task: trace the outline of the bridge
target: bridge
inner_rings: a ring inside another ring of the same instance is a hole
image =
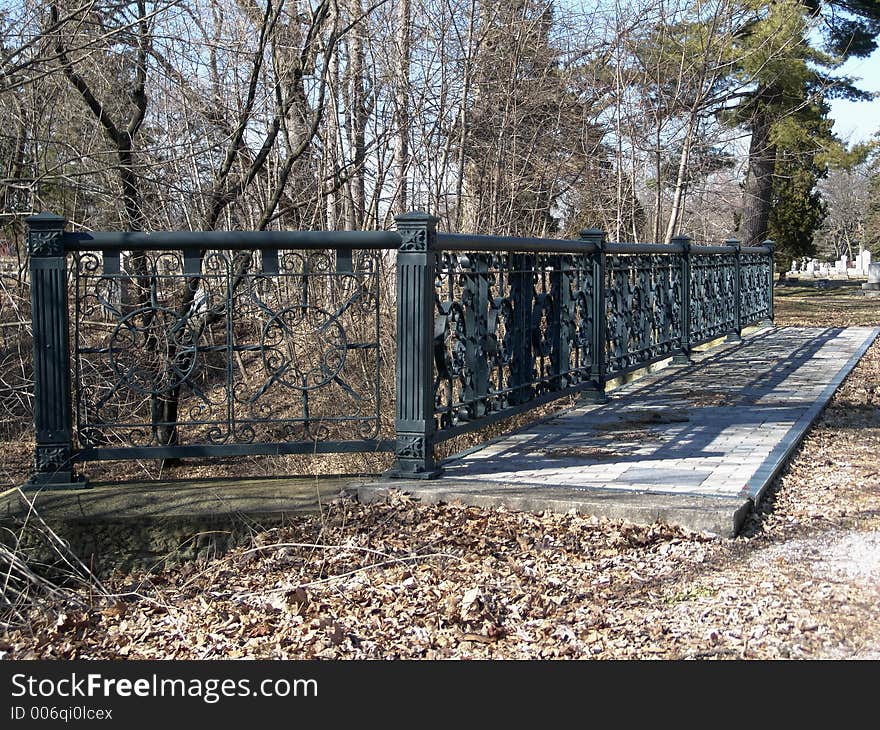
[[[324,488],[354,492],[363,500],[379,498],[393,487],[420,497],[537,509],[573,509],[645,520],[659,519],[733,535],[835,389],[878,333],[872,329],[816,330],[773,327],[773,245],[746,247],[734,238],[709,247],[680,236],[667,245],[608,242],[600,230],[586,230],[575,240],[440,234],[433,216],[416,212],[396,218],[396,231],[174,232],[67,232],[65,219],[45,213],[28,219],[35,364],[35,453],[33,473],[25,486],[62,508],[74,498],[79,507],[148,510],[158,490],[184,504],[212,504],[211,496],[177,485],[88,489],[87,470],[90,461],[366,451],[388,453],[393,465],[380,478],[328,481]],[[570,409],[449,459],[437,458],[441,443],[516,416],[527,416],[561,398],[577,399]],[[222,503],[261,511],[302,498],[295,486],[241,484],[224,484]]]

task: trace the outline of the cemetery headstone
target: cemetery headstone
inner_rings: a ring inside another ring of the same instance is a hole
[[[880,294],[880,263],[870,263],[867,274],[868,278],[867,283],[863,284],[862,287],[866,292],[875,296]]]

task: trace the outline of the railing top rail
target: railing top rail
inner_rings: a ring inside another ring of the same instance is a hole
[[[737,252],[737,246],[731,245],[693,245],[690,250],[690,254],[705,255],[709,255],[732,254]]]
[[[610,254],[645,254],[668,253],[683,253],[684,247],[682,243],[659,244],[644,243],[608,242],[605,247],[606,252]],[[736,253],[737,249],[736,245],[706,245],[692,244],[689,249],[690,253],[696,255],[715,255]],[[741,248],[742,252],[763,253],[769,253],[769,249],[765,246],[755,248]]]
[[[581,254],[594,252],[597,248],[595,244],[587,241],[580,240],[525,237],[491,236],[486,235],[437,233],[437,246],[438,250],[455,251],[514,252],[557,253],[572,253]]]
[[[401,242],[400,234],[393,231],[226,231],[128,232],[118,231],[114,232],[85,232],[65,233],[62,240],[66,251],[86,251],[204,249],[239,250],[268,249],[300,250],[337,248],[366,249],[397,249]]]
[[[674,244],[633,243],[619,242],[608,242],[605,247],[606,253],[613,254],[646,254],[669,253],[683,253],[683,248],[682,244]]]
[[[397,249],[401,243],[400,233],[393,231],[184,231],[136,232],[112,231],[108,232],[68,232],[63,235],[64,248],[68,251],[158,250],[169,249],[216,249],[231,250],[276,249],[302,250],[333,248],[372,249]],[[437,246],[439,250],[458,251],[578,253],[592,253],[598,248],[594,243],[582,240],[437,233]],[[678,243],[665,244],[609,242],[604,245],[607,253],[620,254],[681,253],[684,247]],[[701,255],[734,253],[738,247],[730,245],[692,245],[691,253]],[[741,253],[771,253],[768,246],[741,247]]]

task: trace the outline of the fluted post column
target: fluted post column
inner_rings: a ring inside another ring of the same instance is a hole
[[[395,218],[401,242],[397,255],[397,331],[395,428],[396,434],[395,463],[385,475],[393,477],[428,478],[438,476],[442,471],[435,462],[433,454],[434,414],[433,374],[434,282],[437,262],[436,243],[436,218],[423,212],[413,212]]]
[[[68,297],[66,257],[62,240],[67,219],[48,213],[41,213],[26,220],[28,228],[29,269],[31,282],[31,306],[34,373],[34,410],[35,448],[33,470],[25,489],[54,488],[81,488],[85,483],[75,478],[72,465],[72,440],[73,430],[71,400]]]

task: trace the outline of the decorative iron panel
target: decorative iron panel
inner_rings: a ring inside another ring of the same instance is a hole
[[[682,337],[682,256],[675,254],[607,255],[605,273],[607,373],[611,375],[649,363],[680,349]]]
[[[170,251],[118,255],[85,252],[75,255],[76,310],[73,324],[76,389],[75,407],[77,440],[79,448],[280,443],[375,439],[380,432],[379,367],[379,256],[372,251],[355,252],[352,271],[335,270],[334,252],[312,251],[263,251],[262,260],[248,251],[209,251],[203,256]]]
[[[743,326],[765,319],[771,319],[772,273],[772,255],[757,253],[743,253],[741,259],[741,282],[740,293],[741,321]]]
[[[589,381],[593,357],[591,338],[594,319],[592,262],[588,255],[533,253],[465,253],[443,252],[439,258],[435,283],[434,380],[435,427],[440,433],[492,415],[519,409],[540,397],[569,390]]]
[[[691,272],[690,281],[690,342],[694,344],[708,341],[730,333],[736,330],[736,254],[720,254],[698,255],[698,249],[692,247],[690,261]]]

